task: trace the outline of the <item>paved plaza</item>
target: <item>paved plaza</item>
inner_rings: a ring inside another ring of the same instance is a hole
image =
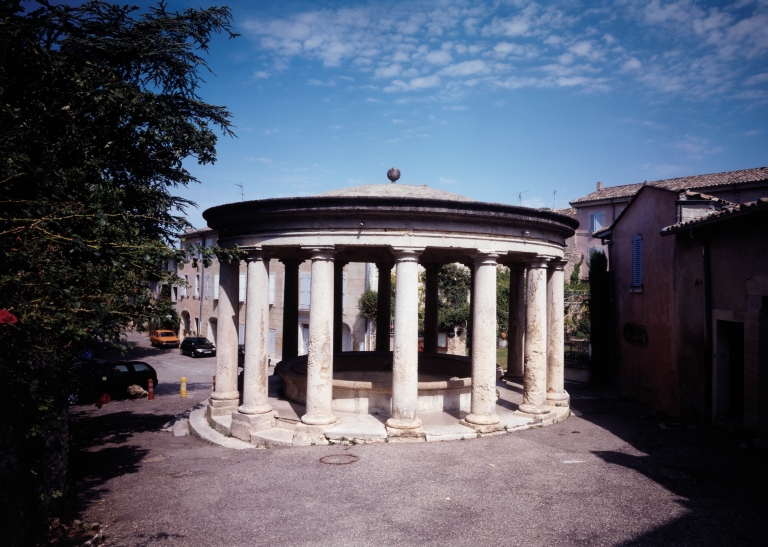
[[[69,517],[105,523],[106,545],[228,546],[467,545],[768,545],[766,492],[768,454],[756,443],[727,431],[658,427],[669,420],[614,392],[566,384],[576,415],[556,424],[495,436],[445,442],[389,443],[237,450],[209,444],[192,435],[176,437],[160,429],[176,416],[208,398],[216,360],[181,357],[176,350],[151,349],[143,336],[128,335],[135,347],[129,357],[144,359],[157,369],[160,383],[155,401],[137,400],[112,401],[100,410],[86,406],[73,407],[72,477],[76,490]],[[188,379],[189,397],[183,401],[177,394],[181,375]],[[333,463],[356,460],[346,465],[324,464],[321,459],[331,454]]]

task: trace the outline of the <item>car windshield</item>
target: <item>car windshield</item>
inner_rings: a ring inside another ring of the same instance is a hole
[[[193,338],[189,340],[192,345],[197,345],[210,344],[209,340],[206,338]]]
[[[174,336],[174,333],[170,331],[158,331],[157,334],[158,336],[163,337],[170,337]]]

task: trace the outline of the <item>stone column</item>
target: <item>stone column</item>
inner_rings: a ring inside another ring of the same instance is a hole
[[[393,252],[395,256],[396,270],[395,322],[392,379],[392,415],[386,422],[388,435],[395,437],[420,437],[423,433],[420,419],[416,417],[418,401],[418,257],[424,249],[404,248],[394,248]]]
[[[243,402],[239,409],[241,414],[261,414],[273,410],[268,403],[268,375],[267,370],[269,331],[269,256],[264,252],[250,251],[247,260],[245,344]]]
[[[333,352],[342,352],[342,342],[343,338],[342,334],[343,312],[343,272],[344,266],[348,263],[344,262],[334,261],[334,298],[333,321]]]
[[[230,263],[220,262],[220,274],[217,327],[216,379],[215,386],[207,412],[207,417],[229,415],[238,408],[239,392],[237,388],[238,358],[238,315],[237,311],[239,298],[239,261],[234,261]]]
[[[471,356],[471,350],[473,345],[474,315],[475,293],[474,295],[475,279],[475,270],[474,265],[470,265],[471,279],[470,278],[469,299],[470,309],[469,320],[467,324],[466,341],[466,347],[469,351]]]
[[[230,430],[231,435],[247,442],[251,442],[251,436],[254,431],[274,427],[275,423],[272,407],[268,402],[268,362],[269,318],[269,255],[260,250],[250,251],[247,259],[245,344],[243,396],[243,404],[238,408],[238,412],[233,412]]]
[[[548,319],[547,332],[548,338],[547,361],[547,392],[546,396],[547,404],[554,406],[568,406],[569,396],[564,387],[564,273],[565,261],[559,260],[550,265],[548,272],[548,288],[547,292],[548,300]]]
[[[430,263],[425,265],[426,272],[425,295],[424,341],[424,352],[429,353],[438,353],[438,296],[439,288],[438,281],[439,275],[442,265]]]
[[[280,259],[285,267],[285,276],[283,306],[282,358],[284,360],[294,358],[298,356],[298,318],[299,314],[298,310],[299,302],[299,266],[304,261],[292,259]]]
[[[524,361],[525,308],[525,268],[523,264],[510,264],[510,271],[508,337],[508,367],[504,378],[517,383],[522,383],[523,379]]]
[[[468,425],[482,432],[489,432],[503,428],[499,418],[495,412],[496,402],[496,316],[496,269],[498,254],[491,252],[480,252],[472,255],[474,262],[474,283],[472,315],[472,346],[471,350],[472,368],[472,384],[471,411],[463,420]]]
[[[307,361],[307,380],[306,413],[301,419],[303,423],[310,425],[327,425],[335,422],[336,418],[332,413],[333,350],[333,286],[334,268],[333,264],[335,251],[333,247],[315,247],[306,249],[311,253],[310,315],[308,356]]]
[[[391,263],[375,263],[378,270],[378,294],[377,307],[376,330],[376,351],[390,351],[390,327],[391,305],[391,271],[394,265]]]
[[[524,381],[523,403],[519,407],[520,411],[529,414],[544,414],[550,411],[546,406],[547,339],[547,265],[548,257],[537,256],[531,263],[528,270],[525,346]]]

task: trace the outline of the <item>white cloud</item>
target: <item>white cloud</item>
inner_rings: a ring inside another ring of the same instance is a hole
[[[432,51],[426,55],[426,61],[433,65],[440,65],[440,66],[449,64],[452,60],[452,56],[449,52],[442,50]]]
[[[490,69],[484,60],[473,60],[471,61],[465,61],[448,66],[440,71],[442,75],[458,77],[479,74],[486,74],[490,72]]]
[[[623,71],[629,71],[638,70],[642,67],[642,63],[637,59],[633,57],[623,63],[622,68]]]
[[[459,182],[458,180],[454,179],[439,177],[439,182],[443,184],[455,184]]]
[[[435,7],[427,4],[407,3],[319,9],[294,13],[282,18],[246,19],[242,24],[245,34],[257,42],[259,63],[268,58],[274,66],[253,72],[252,79],[279,79],[295,58],[356,72],[341,76],[335,68],[332,80],[313,73],[310,85],[331,85],[342,80],[388,80],[385,92],[415,92],[431,88],[433,98],[454,99],[480,89],[516,89],[522,87],[574,88],[605,92],[616,81],[644,86],[654,94],[679,95],[701,100],[716,96],[759,102],[766,100],[760,92],[739,90],[740,86],[760,86],[768,82],[768,6],[763,2],[744,2],[740,5],[702,7],[701,3],[682,0],[623,1],[608,7],[577,0],[546,3],[529,0],[471,4],[458,0],[448,0]],[[367,82],[360,82],[355,89],[364,89]]]
[[[440,78],[435,75],[426,77],[414,78],[407,82],[400,80],[393,81],[391,85],[384,88],[385,93],[386,92],[409,91],[425,89],[438,86],[440,83]]]

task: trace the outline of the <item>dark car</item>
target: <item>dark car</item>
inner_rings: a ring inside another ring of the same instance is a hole
[[[90,403],[106,392],[112,398],[128,397],[128,386],[138,385],[147,391],[148,387],[148,380],[152,379],[155,387],[158,383],[157,374],[154,368],[147,363],[140,361],[110,362],[99,360],[87,360],[77,364],[77,373],[74,392],[68,396],[68,404]]]
[[[207,338],[201,337],[188,337],[181,342],[180,349],[180,353],[183,355],[189,355],[192,357],[211,357],[216,355],[216,351],[215,347]]]

